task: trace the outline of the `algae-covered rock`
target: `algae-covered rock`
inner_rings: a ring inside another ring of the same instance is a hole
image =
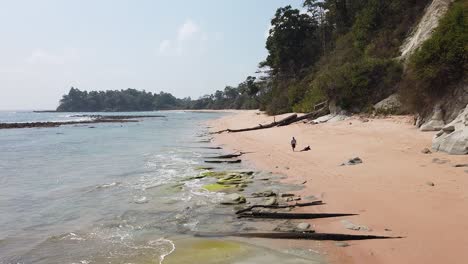
[[[267,191],[252,193],[253,198],[254,197],[265,197],[276,196],[276,193],[270,190],[265,190]]]
[[[277,205],[278,203],[276,197],[270,197],[266,199],[264,203],[264,205],[268,206]]]
[[[224,177],[228,175],[228,172],[224,171],[218,171],[220,172],[212,171],[205,171],[207,172],[203,172],[199,175],[206,177]]]
[[[243,196],[236,193],[234,193],[232,194],[226,195],[221,203],[221,204],[228,205],[234,205],[239,204],[246,203],[246,198]]]

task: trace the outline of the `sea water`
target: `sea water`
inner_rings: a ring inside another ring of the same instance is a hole
[[[199,174],[198,166],[204,165],[204,157],[221,154],[220,150],[210,148],[208,129],[205,122],[219,117],[224,113],[197,113],[181,111],[122,113],[117,115],[162,115],[166,117],[142,118],[133,123],[79,124],[48,128],[0,129],[0,264],[16,263],[163,263],[179,249],[177,245],[195,245],[198,241],[191,241],[191,233],[199,231],[224,231],[231,223],[235,226],[232,210],[216,208],[224,194],[204,191],[202,180],[182,181],[188,177]],[[64,121],[83,120],[87,117],[75,117],[81,113],[36,113],[26,112],[0,112],[0,123],[11,122]],[[237,262],[242,263],[261,263],[262,259],[271,263],[271,258],[281,259],[272,252],[257,250],[252,256],[252,262]],[[287,257],[283,263],[309,263],[300,258]],[[241,169],[239,164],[216,169]],[[211,262],[213,263],[238,263],[232,260]]]

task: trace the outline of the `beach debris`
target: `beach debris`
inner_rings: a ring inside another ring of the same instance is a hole
[[[457,164],[455,165],[454,166],[454,167],[459,168],[464,167],[468,167],[468,164]]]
[[[318,105],[322,106],[321,108],[310,113],[300,116],[296,114],[291,115],[277,122],[275,121],[271,123],[262,125],[262,124],[257,125],[259,126],[254,127],[239,129],[226,129],[214,132],[211,134],[220,134],[226,132],[230,133],[243,132],[269,128],[285,126],[301,121],[307,119],[312,119],[327,113],[329,111],[326,102],[322,102],[314,107],[315,110]]]
[[[429,181],[425,183],[427,184],[425,185],[431,186],[432,187],[436,185],[432,182],[430,181]]]
[[[431,154],[432,153],[431,150],[427,149],[429,148],[425,148],[421,150],[421,153],[426,154]]]
[[[258,218],[281,219],[310,219],[327,218],[336,217],[351,216],[358,215],[356,214],[334,213],[280,213],[274,212],[276,213],[264,212],[251,212],[249,213],[243,213],[238,215],[239,218]]]
[[[287,205],[253,205],[243,209],[237,211],[236,214],[240,214],[245,212],[250,211],[255,208],[262,208],[277,209],[288,208],[301,207],[318,205],[322,205],[325,204],[321,201],[312,201],[314,202],[302,203],[298,203]]]
[[[282,193],[281,192],[280,197],[284,198],[285,197],[294,197],[295,195],[296,194],[288,193]]]
[[[346,163],[343,163],[339,166],[344,166],[349,165],[347,166],[354,165],[355,165],[363,163],[362,159],[358,157],[354,157],[356,158],[349,159]]]
[[[194,147],[196,148],[209,149],[213,149],[218,150],[223,148],[221,147]]]
[[[440,164],[445,164],[451,161],[445,159],[433,158],[432,161],[433,163]]]
[[[208,163],[240,163],[243,161],[241,160],[206,160],[203,162]]]
[[[326,233],[304,232],[271,232],[269,233],[196,233],[195,236],[198,237],[220,237],[233,236],[237,237],[258,238],[281,239],[289,239],[312,240],[320,240],[343,241],[361,240],[378,239],[398,239],[404,237],[375,236],[377,235],[356,235],[344,234]]]
[[[371,231],[371,229],[366,226],[361,225],[357,225],[353,223],[348,220],[342,220],[341,222],[346,229],[357,231]]]
[[[307,183],[307,180],[306,180],[301,183],[303,185]]]
[[[340,242],[336,242],[335,245],[338,247],[346,247],[350,246],[347,242],[339,241]]]
[[[300,231],[304,231],[309,229],[311,225],[308,223],[302,222],[304,223],[299,223],[296,227],[296,229]]]
[[[223,201],[221,201],[221,204],[226,205],[234,205],[239,204],[246,203],[246,198],[243,196],[236,193],[231,194],[225,195]]]

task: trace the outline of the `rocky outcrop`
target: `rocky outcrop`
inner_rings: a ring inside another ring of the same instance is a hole
[[[420,128],[421,131],[437,131],[442,129],[445,125],[443,117],[443,113],[441,108],[438,104],[434,107],[434,111],[432,116],[427,122],[423,124]]]
[[[400,109],[402,105],[400,100],[398,94],[393,94],[374,105],[374,109],[378,112],[391,113],[397,113]]]
[[[226,195],[221,203],[221,204],[226,205],[234,205],[239,204],[246,203],[246,198],[243,196],[236,193],[234,193],[232,194]]]
[[[468,80],[466,77],[464,80],[453,87],[454,88],[447,89],[448,91],[446,95],[440,99],[441,108],[443,109],[444,113],[444,120],[447,124],[454,120],[465,107],[468,103]]]
[[[328,122],[333,123],[331,122],[336,122],[346,120],[349,116],[349,114],[339,106],[335,103],[337,102],[333,100],[331,100],[328,105],[330,113],[326,115],[322,116],[319,117],[311,121],[312,124],[318,124]]]
[[[437,151],[441,151],[446,152],[450,154],[454,154],[459,155],[468,154],[468,103],[465,109],[450,123],[442,128],[435,136],[433,140],[432,148]]]

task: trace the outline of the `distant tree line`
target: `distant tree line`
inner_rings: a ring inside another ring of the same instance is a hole
[[[163,110],[186,109],[255,109],[259,107],[260,84],[256,81],[256,77],[249,76],[245,81],[241,83],[236,87],[227,86],[224,90],[218,90],[214,93],[210,95],[206,95],[198,99],[193,100],[189,97],[181,99],[177,98],[171,94],[163,92],[155,93],[133,89],[98,91],[83,91],[73,87],[70,90],[60,101],[57,111],[64,112],[96,112],[107,111],[111,112],[118,111],[144,111]]]

